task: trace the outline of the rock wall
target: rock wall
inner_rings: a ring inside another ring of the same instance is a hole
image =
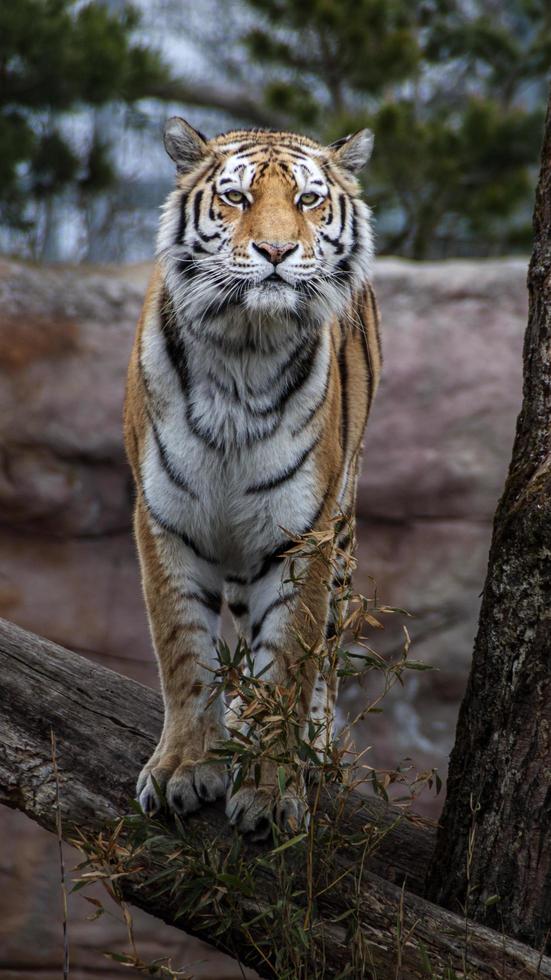
[[[493,515],[505,480],[521,398],[522,346],[527,314],[526,263],[517,260],[414,263],[384,259],[377,264],[376,288],[382,312],[385,360],[382,385],[374,407],[367,434],[358,510],[362,519],[357,584],[368,590],[367,574],[374,576],[381,600],[410,612],[412,619],[396,616],[386,620],[385,635],[372,639],[377,649],[395,649],[402,641],[403,622],[412,636],[412,656],[436,667],[433,672],[410,674],[405,689],[398,688],[388,697],[383,715],[371,717],[357,734],[360,745],[371,744],[370,764],[393,767],[399,758],[410,755],[418,768],[437,766],[444,778],[458,710],[468,674],[488,556]],[[443,801],[422,799],[419,808],[436,817]],[[343,692],[344,706],[354,706],[356,691]]]
[[[467,675],[487,557],[492,517],[508,464],[521,392],[521,347],[526,318],[525,262],[514,260],[419,264],[383,259],[377,264],[376,287],[383,318],[385,368],[367,437],[359,500],[359,560],[356,585],[368,595],[375,579],[380,603],[398,606],[412,614],[384,617],[385,627],[372,638],[375,648],[387,654],[400,649],[405,621],[413,641],[413,656],[437,667],[437,671],[410,674],[406,686],[388,695],[385,711],[354,727],[357,746],[373,746],[366,759],[372,765],[387,767],[410,755],[418,768],[437,766],[443,776]],[[35,266],[0,260],[0,615],[152,685],[157,683],[141,596],[131,528],[131,486],[122,446],[121,415],[126,365],[149,271],[147,266],[99,269]],[[0,977],[34,978],[40,961],[29,959],[31,941],[42,960],[44,980],[58,976],[60,919],[51,913],[56,884],[55,842],[16,814],[0,814],[1,832],[15,843],[0,860],[0,872],[8,885],[0,896],[0,949],[10,949]],[[118,977],[123,971],[101,960],[99,949],[114,947],[123,933],[84,923],[82,908],[74,910],[74,976]],[[193,942],[144,921],[145,943],[155,948],[155,933],[181,964],[195,962],[204,955]],[[207,967],[192,967],[198,976],[240,977],[233,964],[218,958]],[[355,712],[366,696],[350,684],[340,694],[341,719]],[[437,816],[441,801],[428,799],[419,806]],[[368,697],[378,692],[374,677],[366,684]]]

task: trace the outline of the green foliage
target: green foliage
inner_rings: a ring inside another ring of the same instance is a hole
[[[107,145],[95,136],[91,146],[72,147],[63,131],[63,114],[84,107],[99,107],[111,102],[130,103],[153,92],[166,77],[166,72],[158,56],[132,41],[132,32],[137,25],[137,15],[130,6],[118,17],[100,2],[79,5],[73,0],[18,0],[0,5],[0,139],[3,153],[0,163],[0,215],[11,224],[24,226],[23,209],[29,201],[51,198],[73,185],[89,193],[104,190],[114,178]]]
[[[329,89],[337,92],[343,83],[359,91],[376,93],[388,84],[401,79],[417,69],[422,54],[415,28],[419,4],[390,0],[304,0],[249,0],[250,5],[265,16],[273,29],[289,28],[296,33],[281,40],[278,35],[259,29],[252,29],[245,40],[253,57],[276,64],[285,64],[302,72],[317,75]]]
[[[225,0],[218,0],[221,17],[205,18],[199,13],[195,39],[190,24],[195,6],[191,0],[180,0],[163,8],[168,33],[179,31],[210,56],[214,67],[202,100],[200,83],[190,80],[191,103],[226,110],[224,71],[230,84],[248,83],[255,125],[265,116],[268,123],[307,131],[328,142],[365,125],[375,130],[375,151],[364,179],[368,200],[374,209],[379,250],[419,258],[463,254],[491,255],[526,248],[531,236],[532,187],[539,151],[551,51],[551,5],[545,0],[356,0],[244,0],[233,6],[230,24]],[[108,133],[94,123],[94,111],[106,105],[129,106],[146,96],[180,99],[186,105],[187,79],[171,80],[159,57],[133,38],[139,19],[129,4],[112,5],[100,0],[19,0],[0,5],[0,217],[12,226],[29,229],[41,204],[43,214],[68,188],[74,192],[71,201],[86,212],[91,195],[103,193],[117,180]],[[126,112],[125,126],[143,124],[143,114]],[[81,109],[84,126],[75,129],[73,117]],[[247,106],[237,123],[247,123]],[[170,16],[180,18],[171,28]]]
[[[259,20],[244,36],[245,47],[254,60],[266,65],[265,102],[297,125],[310,125],[322,139],[330,140],[366,125],[375,130],[375,153],[366,178],[366,188],[378,222],[379,248],[421,258],[436,254],[470,253],[489,254],[527,244],[533,175],[541,138],[547,73],[551,58],[551,8],[545,0],[475,0],[469,4],[456,0],[246,0]]]

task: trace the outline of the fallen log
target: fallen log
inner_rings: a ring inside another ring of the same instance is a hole
[[[55,735],[61,822],[64,837],[99,833],[111,819],[128,812],[136,775],[157,740],[162,720],[161,699],[155,692],[0,619],[0,802],[22,811],[51,832],[56,832],[56,778],[52,758],[51,734]],[[513,940],[435,906],[420,897],[435,838],[431,830],[401,816],[396,809],[351,792],[344,800],[337,789],[325,791],[321,803],[329,822],[338,815],[340,842],[359,838],[369,824],[388,830],[358,876],[359,851],[342,842],[334,856],[335,884],[316,899],[314,923],[309,924],[322,939],[322,962],[319,943],[311,962],[308,944],[297,959],[296,977],[349,976],[412,978],[460,976],[516,979],[551,976],[551,960]],[[244,845],[253,862],[260,857],[253,895],[232,894],[240,918],[213,926],[212,917],[197,914],[180,900],[177,890],[160,890],[150,879],[160,869],[154,862],[117,881],[123,897],[154,915],[231,953],[266,977],[279,976],[277,938],[266,934],[266,914],[279,888],[275,867],[271,868],[260,845]],[[188,819],[189,840],[202,842],[196,854],[227,855],[235,838],[220,805],[206,807]],[[305,888],[303,859],[294,847],[285,853],[299,892]],[[314,852],[312,861],[323,863],[325,854]],[[349,919],[353,907],[355,927],[351,930]]]

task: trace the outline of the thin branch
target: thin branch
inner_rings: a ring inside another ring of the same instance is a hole
[[[151,92],[152,96],[168,101],[180,102],[184,105],[196,106],[226,112],[240,122],[267,128],[286,128],[286,117],[263,105],[262,101],[251,98],[246,91],[212,85],[204,82],[197,84],[185,79],[176,79],[163,83]]]

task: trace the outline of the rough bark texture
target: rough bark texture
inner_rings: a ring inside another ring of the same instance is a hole
[[[530,306],[524,349],[524,394],[507,482],[497,512],[471,673],[458,724],[455,748],[451,757],[447,799],[429,881],[429,897],[455,910],[468,904],[469,915],[539,947],[548,941],[551,922],[551,850],[548,843],[551,826],[551,179],[551,108],[548,114],[534,219],[535,243],[528,278]],[[494,894],[500,897],[495,904],[486,904]]]
[[[49,830],[55,830],[55,781],[51,757],[51,730],[56,735],[63,833],[72,834],[75,826],[97,831],[107,818],[126,811],[137,771],[150,752],[161,725],[161,702],[156,693],[10,624],[0,621],[0,802],[21,810]],[[346,868],[358,863],[357,852],[338,854],[338,873],[343,872],[342,883],[318,901],[318,914],[327,924],[324,954],[327,977],[339,974],[350,963],[350,949],[343,926],[334,923],[353,903],[357,906],[368,965],[360,975],[381,977],[418,978],[430,975],[423,964],[423,947],[435,977],[444,977],[449,966],[464,971],[467,964],[469,978],[521,978],[535,976],[551,977],[551,961],[509,939],[441,909],[398,887],[403,880],[419,892],[434,840],[430,832],[403,820],[386,838],[365,873],[360,893],[352,895]],[[171,923],[179,911],[178,897],[160,898],[156,889],[135,878],[122,882],[127,899]],[[231,835],[221,808],[211,807],[190,818],[191,830],[199,831],[203,848],[227,848]],[[231,947],[247,963],[256,967],[263,976],[274,976],[269,964],[259,961],[250,948],[235,947],[236,937],[223,934],[213,937],[196,919],[185,916],[175,924],[223,948]],[[376,801],[366,801],[357,796],[348,802],[345,822],[351,833],[374,819],[384,824],[393,821],[396,813]],[[243,916],[257,913],[262,903],[273,899],[275,882],[265,866],[258,876],[258,891],[253,901],[243,902]],[[397,923],[402,906],[401,944],[397,942]],[[297,888],[301,883],[301,867],[296,866]],[[325,801],[330,813],[335,800]]]

